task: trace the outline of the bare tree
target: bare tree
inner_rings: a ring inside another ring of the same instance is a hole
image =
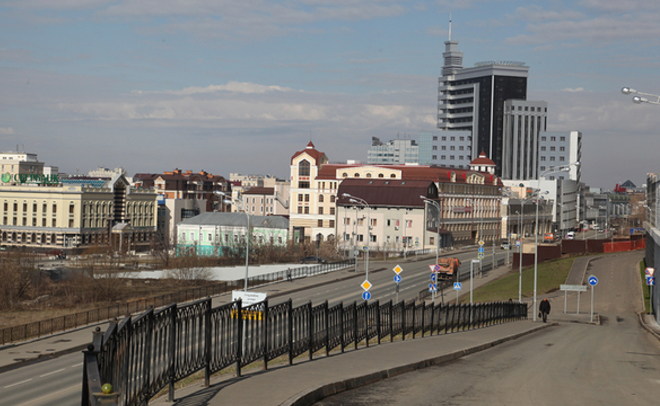
[[[176,258],[176,262],[172,268],[165,271],[165,277],[171,279],[185,283],[190,283],[202,280],[206,281],[211,279],[211,272],[201,258],[193,252],[188,252]]]
[[[34,266],[34,261],[30,261],[30,255],[20,250],[11,250],[4,253],[0,258],[0,295],[0,309],[11,309],[18,305],[21,300],[27,299],[31,288],[33,279],[39,277],[38,273]]]

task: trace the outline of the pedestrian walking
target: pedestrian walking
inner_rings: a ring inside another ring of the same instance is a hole
[[[547,320],[547,316],[550,312],[551,308],[550,302],[545,297],[541,302],[539,306],[540,316],[541,314],[544,324]]]
[[[286,271],[286,273],[287,281],[292,282],[292,273],[291,268],[288,268]]]

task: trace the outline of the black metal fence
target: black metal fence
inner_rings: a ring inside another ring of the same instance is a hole
[[[499,302],[478,304],[442,305],[370,301],[329,307],[327,302],[314,306],[310,303],[294,308],[291,301],[270,307],[267,301],[242,307],[241,300],[211,309],[211,298],[183,306],[172,305],[156,311],[152,309],[135,318],[127,317],[117,323],[112,323],[105,333],[99,331],[94,334],[93,342],[84,353],[82,405],[98,405],[103,400],[117,401],[119,405],[143,405],[167,386],[170,401],[174,401],[174,383],[199,371],[204,371],[205,383],[208,387],[211,374],[229,367],[235,367],[237,376],[241,376],[241,368],[258,361],[267,369],[270,361],[282,356],[291,365],[295,357],[307,353],[310,360],[316,352],[324,350],[326,355],[335,348],[342,352],[352,344],[356,350],[361,342],[368,346],[389,337],[392,342],[398,335],[403,339],[460,331],[527,318],[527,306],[523,303]],[[102,386],[106,383],[112,384],[113,393],[102,395]]]
[[[62,316],[11,327],[0,329],[0,345],[50,335],[79,327],[112,319],[122,317],[128,314],[135,314],[151,308],[159,308],[174,303],[180,303],[230,292],[244,286],[244,279],[235,281],[223,282],[203,287],[187,289],[164,295],[137,300]],[[301,278],[329,272],[354,265],[353,259],[336,262],[305,267],[291,268],[293,278]],[[286,279],[286,271],[281,271],[268,274],[253,276],[248,278],[248,286],[257,286]]]

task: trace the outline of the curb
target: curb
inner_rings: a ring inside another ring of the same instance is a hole
[[[344,391],[357,388],[378,382],[382,380],[420,369],[443,364],[490,348],[502,343],[510,341],[552,326],[558,326],[558,323],[552,323],[537,326],[527,331],[497,339],[493,341],[462,350],[429,359],[416,362],[360,376],[350,378],[328,384],[315,387],[301,392],[283,402],[280,406],[310,406],[319,401],[327,397],[338,394]]]
[[[639,323],[644,329],[657,339],[660,340],[660,334],[659,334],[651,328],[645,323],[644,318],[645,313],[643,312],[642,312],[637,314]]]

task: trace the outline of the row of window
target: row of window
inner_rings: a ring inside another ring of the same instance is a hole
[[[216,243],[235,244],[239,243],[239,234],[233,234],[233,238],[230,238],[230,234],[226,233],[224,235],[224,242],[220,235],[218,234]],[[196,232],[189,232],[187,235],[186,231],[182,232],[180,237],[181,243],[194,242],[196,241]],[[264,243],[264,235],[251,235],[251,242],[262,244]],[[204,234],[200,233],[201,242],[205,241],[210,243],[214,242],[213,233],[206,233],[206,241],[204,238]],[[278,235],[277,240],[277,244],[283,244],[283,237]],[[240,235],[240,243],[245,243],[245,234]],[[273,235],[268,239],[272,245],[275,241]]]
[[[450,141],[456,141],[456,137],[454,136],[450,136]],[[465,137],[464,136],[460,136],[459,139],[459,141],[465,141]],[[447,136],[442,136],[441,139],[443,141],[447,141]],[[432,140],[435,141],[437,141],[438,140],[438,136],[433,136]],[[471,136],[468,136],[466,140],[471,141]]]
[[[5,201],[3,207],[4,212],[9,212],[10,207],[14,210],[11,210],[15,213],[19,211],[19,203],[15,201],[10,206],[9,202]],[[27,213],[30,206],[27,202],[22,202],[22,211],[25,215]],[[38,204],[34,201],[31,206],[32,208],[32,213],[35,214],[38,212]],[[42,213],[46,214],[48,209],[48,205],[44,202],[42,205]],[[52,212],[53,214],[57,213],[57,204],[53,202],[52,207]],[[74,213],[74,205],[75,204],[71,203],[69,209],[69,213]]]
[[[560,148],[559,146],[559,151],[563,152],[564,150],[565,152],[565,147],[561,146]],[[550,147],[550,151],[556,151],[556,147],[552,146]],[[546,151],[546,147],[545,146],[541,146],[541,151]]]
[[[308,194],[298,194],[298,202],[310,202],[310,195]],[[325,198],[323,194],[319,194],[318,198],[318,202],[322,203],[323,201],[324,203]],[[335,203],[336,197],[335,195],[330,195],[330,203]]]
[[[460,161],[464,160],[465,156],[461,155],[457,157]],[[445,155],[441,155],[440,158],[442,160],[446,160],[447,158],[447,156]],[[454,155],[450,155],[449,158],[451,160],[455,160],[456,156]],[[437,155],[432,155],[432,160],[438,160]],[[460,168],[464,167],[462,165],[458,167]],[[469,156],[466,158],[469,159]]]
[[[556,141],[556,136],[551,136],[550,139],[551,143],[552,142]],[[564,142],[566,141],[566,137],[565,136],[561,136],[560,139],[560,141]],[[541,139],[541,141],[547,141],[547,136],[542,136]]]
[[[450,150],[454,151],[457,148],[454,146],[450,146]],[[442,147],[441,145],[441,150],[447,150],[447,148],[444,144]],[[459,150],[462,151],[464,150],[464,146],[459,146]],[[437,150],[437,146],[434,145],[432,148],[432,150]]]
[[[565,161],[565,157],[564,156],[560,156],[559,159],[560,162],[564,162]],[[549,159],[551,161],[556,161],[555,156],[550,156]],[[546,156],[541,156],[540,159],[542,161],[546,161]]]

